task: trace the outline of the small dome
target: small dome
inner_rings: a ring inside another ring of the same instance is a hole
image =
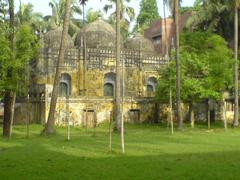
[[[115,40],[116,34],[114,29],[111,25],[104,21],[100,19],[96,21],[87,25],[83,28],[81,30],[78,34],[76,38],[75,44],[80,47],[83,47],[84,36],[85,34],[86,42],[86,46],[90,48],[107,47],[114,47],[115,45]]]
[[[154,47],[151,41],[147,39],[140,34],[136,34],[133,38],[129,38],[126,42],[125,44],[125,48],[135,50],[140,50],[145,51],[152,52],[156,51],[154,49]]]
[[[48,48],[59,48],[60,46],[62,34],[62,28],[58,27],[58,28],[48,31],[44,36],[44,46]],[[68,35],[67,40],[67,47],[73,47],[74,45],[74,44],[70,35]]]

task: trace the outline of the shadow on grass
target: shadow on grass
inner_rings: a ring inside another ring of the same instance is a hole
[[[23,127],[15,127],[12,141],[5,141],[0,139],[0,179],[34,179],[105,179],[164,179],[225,179],[237,179],[240,175],[240,149],[238,145],[233,143],[237,142],[235,134],[227,136],[223,133],[213,133],[210,135],[203,132],[192,134],[190,131],[178,133],[172,136],[165,130],[158,126],[146,126],[138,125],[136,126],[126,125],[127,130],[126,139],[126,148],[127,153],[123,156],[120,152],[120,141],[119,134],[113,134],[113,153],[108,153],[108,134],[106,129],[97,129],[95,137],[91,136],[93,132],[90,128],[86,133],[85,129],[78,128],[74,128],[72,138],[69,142],[65,141],[66,137],[66,128],[59,128],[57,136],[49,138],[39,136],[40,126],[33,126],[31,130],[30,138],[26,139]]]
[[[109,154],[104,154],[103,157],[86,156],[82,155],[79,150],[79,154],[71,155],[71,148],[57,150],[56,146],[53,145],[47,146],[37,143],[30,143],[35,147],[30,147],[29,144],[23,144],[22,147],[12,147],[0,152],[0,175],[1,179],[105,179],[186,179],[235,179],[240,176],[239,166],[240,166],[240,151],[219,152],[187,154],[171,154],[153,155],[137,156],[121,155],[117,153]]]

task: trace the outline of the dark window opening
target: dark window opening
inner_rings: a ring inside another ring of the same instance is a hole
[[[104,96],[112,97],[116,94],[114,93],[115,89],[116,75],[116,74],[112,72],[110,72],[104,75]]]
[[[68,94],[68,85],[66,83],[62,82],[60,82],[59,91],[59,96],[62,97],[66,97]]]
[[[114,88],[113,84],[109,83],[106,83],[104,86],[104,96],[114,96]]]
[[[161,42],[161,35],[156,36],[152,37],[154,44],[160,44]]]
[[[138,109],[130,109],[129,111],[130,123],[140,123],[140,110]]]
[[[147,92],[151,92],[149,93],[154,92],[154,89],[152,85],[147,85]]]
[[[146,86],[147,90],[146,88],[147,92],[147,96],[152,97],[154,94],[156,90],[157,80],[155,77],[150,77],[149,79],[148,77],[147,84],[147,88]]]
[[[71,76],[69,74],[65,73],[61,74],[61,76],[59,86],[59,96],[63,97],[70,96],[71,94]]]

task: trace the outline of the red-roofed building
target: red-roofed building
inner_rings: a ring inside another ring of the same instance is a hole
[[[169,45],[173,44],[175,28],[174,27],[174,22],[173,18],[166,18],[166,22],[167,38],[165,35],[165,23],[163,18],[158,20],[152,22],[152,23],[149,28],[145,30],[144,35],[147,38],[153,42],[155,49],[157,52],[163,55],[165,54],[166,43],[168,42]],[[179,19],[180,33],[183,30],[186,24],[187,20],[191,15],[191,13],[186,13],[182,15],[181,15]]]

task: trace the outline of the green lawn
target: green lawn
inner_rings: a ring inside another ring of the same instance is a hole
[[[171,179],[225,179],[240,179],[240,129],[230,129],[226,132],[218,126],[214,127],[212,131],[207,131],[204,126],[199,126],[195,129],[185,128],[184,132],[177,132],[173,135],[170,134],[168,129],[162,125],[126,125],[126,155],[121,155],[120,137],[117,133],[113,135],[113,152],[108,154],[108,131],[107,124],[97,128],[94,136],[93,130],[76,127],[72,130],[72,138],[70,142],[66,141],[67,128],[62,127],[57,129],[57,135],[49,138],[39,136],[42,126],[36,125],[32,125],[29,139],[25,138],[26,131],[24,126],[15,126],[12,140],[8,141],[0,138],[0,179],[24,179],[82,179],[138,179],[156,179],[160,180]]]

